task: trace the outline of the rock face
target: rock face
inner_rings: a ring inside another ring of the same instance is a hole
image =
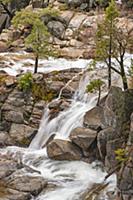
[[[75,79],[71,82],[71,87],[63,88],[73,77],[81,71],[78,69],[69,69],[71,70],[66,70],[59,72],[57,71],[44,75],[40,73],[33,76],[34,90],[30,90],[26,92],[20,90],[17,86],[17,82],[16,78],[3,73],[0,74],[0,90],[0,147],[4,147],[7,145],[17,145],[27,147],[37,132],[43,113],[45,107],[47,102],[50,101],[59,95],[61,89],[64,88],[62,92],[62,96],[66,98],[70,98],[75,90],[75,85],[77,85],[79,78]],[[70,104],[69,100],[65,99],[62,99],[58,101],[51,102],[49,106],[50,112],[50,119],[54,118],[61,111],[68,108]],[[2,65],[4,63],[0,63]]]
[[[47,24],[47,26],[49,31],[56,37],[60,39],[61,39],[65,30],[65,28],[63,24],[59,21],[53,21],[55,20],[51,21]]]
[[[122,165],[121,168],[117,175],[118,177],[118,187],[121,192],[122,198],[125,200],[132,199],[133,195],[133,112],[131,115],[130,131],[129,135],[126,149],[128,153],[127,158],[126,156],[127,160],[124,167]]]
[[[47,147],[47,151],[49,158],[57,160],[80,160],[81,158],[81,154],[80,149],[70,142],[68,141],[56,139],[54,140],[50,143],[49,143]]]
[[[8,184],[8,178],[7,181],[8,187],[13,188],[11,189],[17,190],[21,192],[29,193],[33,195],[34,196],[38,195],[42,190],[43,189],[47,186],[47,182],[41,177],[37,176],[33,176],[21,175],[18,176],[14,174],[13,175],[9,177],[11,178],[10,179]]]
[[[18,154],[20,153],[16,153],[16,155],[14,155],[11,153],[5,152],[7,153],[1,154],[0,165],[1,170],[0,171],[0,200],[29,200],[33,197],[38,195],[43,189],[47,187],[47,181],[43,179],[44,178],[37,174],[31,174],[36,171],[33,170],[33,171],[26,167],[25,166],[22,162],[20,162],[22,159],[21,155]]]
[[[99,159],[99,154],[97,146],[97,131],[87,128],[83,128],[84,127],[80,128],[76,128],[71,132],[70,137],[71,141],[81,149],[82,153],[82,160],[87,159],[88,162],[91,162],[95,160]]]
[[[77,145],[84,151],[88,150],[88,149],[96,139],[97,135],[97,132],[93,130],[85,128],[77,128],[73,130],[70,134],[70,138],[73,143]]]
[[[88,128],[90,128],[96,130],[102,129],[103,125],[103,108],[98,106],[96,107],[95,107],[86,113],[84,117],[84,126]]]

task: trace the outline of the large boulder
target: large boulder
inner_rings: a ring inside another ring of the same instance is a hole
[[[106,156],[107,152],[107,142],[111,140],[116,139],[116,135],[117,135],[115,130],[111,127],[109,127],[105,129],[100,131],[98,134],[97,139],[97,144],[101,159],[104,160]]]
[[[97,132],[91,129],[83,128],[82,128],[78,127],[80,128],[75,128],[70,134],[70,138],[73,143],[77,145],[84,151],[86,151],[96,139],[97,135]]]
[[[0,200],[19,200],[17,199],[22,200],[30,200],[31,198],[31,197],[30,193],[21,192],[7,187],[8,186],[4,184],[6,183],[0,181]]]
[[[53,21],[48,22],[47,26],[49,31],[50,31],[51,34],[60,39],[63,37],[63,34],[65,30],[65,26],[63,25],[64,24],[59,21],[51,20]]]
[[[58,139],[56,139],[54,140],[48,144],[47,149],[47,151],[49,158],[56,160],[80,160],[82,155],[80,150],[77,146],[73,144],[69,141]]]
[[[96,130],[102,129],[103,125],[103,107],[97,106],[93,108],[89,111],[87,112],[86,113],[84,117],[84,126],[88,128],[90,128]]]
[[[91,129],[85,128],[76,128],[71,132],[70,137],[70,138],[75,145],[76,145],[82,150],[83,156],[84,157],[83,160],[87,158],[87,162],[91,162],[97,159],[99,159],[99,153],[97,147],[97,131]]]
[[[66,3],[71,7],[75,7],[75,8],[80,6],[84,1],[85,0],[66,0]]]
[[[15,143],[16,141],[16,144],[19,144],[21,146],[28,146],[32,140],[36,133],[36,129],[31,127],[27,125],[22,124],[18,124],[12,123],[11,128],[9,134],[12,140],[13,139]]]
[[[12,174],[9,179],[9,181],[7,178],[7,182],[8,186],[9,187],[16,190],[23,192],[29,193],[33,195],[34,196],[38,195],[47,185],[47,181],[44,180],[43,177],[39,176],[30,176],[22,174],[18,174],[18,176],[16,172],[16,174]]]
[[[4,52],[8,50],[8,47],[6,43],[1,41],[0,42],[0,52]]]
[[[1,156],[0,163],[0,179],[6,178],[6,177],[10,175],[18,169],[19,167],[18,163],[14,160],[12,159],[10,155],[0,155]]]

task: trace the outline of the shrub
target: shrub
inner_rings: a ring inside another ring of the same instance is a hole
[[[25,74],[20,77],[18,81],[18,85],[19,89],[23,91],[27,91],[31,89],[32,88],[32,84],[33,78],[31,72],[29,72]]]
[[[126,149],[122,148],[120,148],[115,151],[116,156],[116,160],[120,162],[124,162],[128,160],[127,153],[128,153]]]

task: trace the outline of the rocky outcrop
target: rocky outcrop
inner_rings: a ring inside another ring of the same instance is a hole
[[[73,143],[79,146],[82,150],[86,151],[96,139],[97,135],[97,132],[93,130],[85,128],[77,128],[73,130],[70,134],[70,138]]]
[[[19,200],[17,199],[24,200],[29,200],[33,197],[38,195],[43,189],[47,187],[47,181],[42,178],[37,172],[31,169],[21,162],[22,158],[18,151],[15,156],[15,154],[6,152],[5,153],[0,155],[1,156],[0,163],[0,169],[1,167],[0,176],[0,200]],[[36,176],[35,174],[33,174],[33,171],[35,173],[36,172]]]
[[[29,145],[31,141],[37,132],[43,113],[45,107],[48,101],[50,101],[59,95],[61,89],[64,88],[62,92],[62,96],[67,98],[71,97],[75,89],[75,85],[77,85],[79,78],[75,79],[71,82],[71,87],[66,89],[64,87],[70,80],[75,75],[81,71],[77,69],[72,69],[70,70],[66,70],[59,72],[53,72],[44,75],[40,73],[33,76],[33,84],[32,88],[27,91],[23,91],[18,88],[17,84],[17,80],[15,77],[9,76],[5,73],[1,72],[0,77],[0,147],[4,147],[8,145],[17,145],[25,147]],[[69,107],[70,101],[66,99],[61,99],[59,100],[53,101],[49,104],[50,114],[50,119],[51,119],[58,115],[59,112]],[[4,62],[0,64],[4,66]],[[73,91],[72,93],[69,91]]]
[[[133,112],[131,116],[130,131],[127,144],[126,151],[126,159],[121,166],[121,167],[120,171],[117,173],[118,181],[118,187],[120,191],[120,196],[125,200],[131,199],[132,200],[133,194]]]
[[[82,160],[84,160],[88,162],[93,162],[91,161],[98,160],[99,158],[99,154],[97,146],[97,131],[87,128],[81,127],[83,128],[78,127],[80,128],[75,128],[70,134],[70,138],[73,144],[77,145],[81,150],[82,152]]]
[[[49,158],[57,160],[80,160],[81,158],[81,152],[79,148],[75,145],[73,144],[69,141],[57,139],[54,139],[53,141],[49,143],[47,147],[47,151]]]
[[[104,118],[103,111],[103,107],[98,106],[96,107],[95,107],[86,113],[84,117],[84,126],[88,128],[90,128],[96,130],[100,130],[102,129],[104,125],[102,124],[104,123],[103,118]]]

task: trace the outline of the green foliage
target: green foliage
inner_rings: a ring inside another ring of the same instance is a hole
[[[115,41],[113,40],[114,34],[115,36],[116,25],[118,14],[118,13],[114,0],[111,0],[111,1],[108,8],[107,6],[105,13],[105,17],[103,21],[99,23],[98,22],[98,26],[95,40],[96,44],[96,59],[102,61],[106,62],[107,64],[109,56],[113,56],[116,52],[115,51]],[[110,50],[111,47],[111,52]],[[112,55],[109,54],[111,53]]]
[[[39,18],[40,17],[47,15],[53,17],[58,17],[59,15],[59,11],[55,9],[48,7],[42,10],[37,14],[39,14]]]
[[[102,86],[104,82],[100,79],[96,79],[92,80],[88,85],[87,84],[86,91],[92,93],[98,91],[97,105],[98,107],[100,103],[101,93],[101,86]]]
[[[110,0],[112,1],[110,2],[108,7],[106,8],[105,15],[105,19],[108,23],[112,24],[112,23],[118,16],[119,15],[118,10],[117,8],[114,0]]]
[[[48,8],[41,10],[41,12],[35,12],[27,10],[21,10],[21,11],[16,13],[16,15],[13,19],[12,21],[13,25],[17,28],[28,25],[31,26],[31,32],[25,40],[25,44],[27,48],[31,48],[35,56],[35,66],[34,73],[38,72],[37,71],[38,66],[38,62],[39,56],[45,57],[52,56],[56,55],[57,54],[53,51],[52,46],[49,42],[50,37],[50,33],[49,33],[47,28],[43,23],[41,20],[41,16],[47,15],[54,16],[58,16],[57,11],[54,10],[49,8]]]
[[[28,47],[32,48],[32,49],[35,54],[42,55],[42,53],[46,57],[50,55],[50,46],[48,42],[50,35],[48,31],[46,26],[38,19],[37,18],[34,22],[31,32],[27,38],[25,39],[25,43],[26,47]]]
[[[133,76],[133,59],[131,59],[131,65],[129,69],[129,74],[132,78]]]
[[[88,71],[91,71],[95,69],[96,65],[96,61],[97,60],[93,59],[88,66]]]
[[[18,81],[18,85],[19,89],[25,92],[31,89],[32,88],[32,84],[33,78],[31,72],[29,72],[25,74],[20,77]]]
[[[32,94],[34,98],[36,101],[39,100],[43,100],[49,102],[54,98],[54,94],[52,92],[48,91],[47,90],[46,86],[41,84],[33,83],[32,88]]]
[[[100,86],[102,86],[104,82],[100,79],[95,79],[93,80],[88,84],[86,89],[87,91],[88,92],[93,93],[95,91],[100,90],[98,89],[102,87]]]
[[[32,26],[34,23],[38,18],[38,13],[34,12],[24,9],[20,10],[22,11],[17,11],[15,14],[15,15],[12,20],[12,24],[13,24],[15,28],[20,28],[21,26],[30,25]]]
[[[0,0],[0,3],[7,4],[13,1],[14,0]]]
[[[128,158],[127,153],[128,153],[126,149],[122,148],[120,148],[115,151],[116,156],[116,160],[120,162],[124,162],[128,160]]]

